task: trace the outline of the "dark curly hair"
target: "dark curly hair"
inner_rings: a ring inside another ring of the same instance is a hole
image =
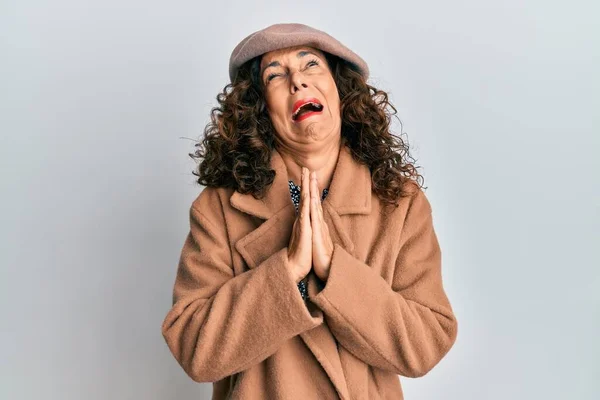
[[[220,106],[211,108],[211,120],[204,129],[204,139],[194,145],[199,148],[189,155],[195,159],[203,159],[193,173],[198,177],[197,182],[205,186],[233,188],[243,194],[250,193],[256,198],[263,198],[268,186],[274,181],[275,171],[270,169],[270,160],[275,141],[274,134],[275,130],[267,113],[262,81],[259,75],[259,69],[262,56],[258,56],[241,66],[233,82],[226,85],[216,98]],[[408,143],[392,133],[389,128],[392,116],[398,111],[389,101],[387,93],[368,84],[352,64],[330,53],[323,52],[338,89],[341,109],[341,133],[355,160],[367,165],[371,171],[372,189],[384,204],[397,204],[397,200],[412,193],[407,190],[409,180],[422,187],[423,177],[418,173],[409,150]]]

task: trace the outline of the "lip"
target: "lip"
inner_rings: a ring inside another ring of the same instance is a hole
[[[312,97],[307,98],[301,99],[295,102],[293,106],[292,114],[297,111],[297,109],[303,105],[304,104],[310,102],[314,102],[322,105],[322,104],[319,99]]]
[[[311,116],[318,115],[322,114],[322,111],[312,111],[302,115],[295,120],[292,121],[295,123],[299,123],[304,120],[311,117]]]

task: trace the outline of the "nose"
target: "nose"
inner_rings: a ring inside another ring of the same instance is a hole
[[[297,71],[292,74],[290,81],[290,93],[293,94],[301,87],[303,88],[307,88],[308,86],[305,81],[305,79],[303,75],[300,71]]]

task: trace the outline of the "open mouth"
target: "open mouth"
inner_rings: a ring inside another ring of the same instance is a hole
[[[310,101],[305,103],[296,110],[292,115],[292,121],[299,122],[314,115],[322,113],[324,107],[319,103]]]

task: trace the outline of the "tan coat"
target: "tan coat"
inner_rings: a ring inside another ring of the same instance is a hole
[[[162,333],[173,355],[188,375],[196,382],[213,382],[213,399],[356,400],[403,399],[399,376],[422,377],[445,356],[457,338],[457,322],[442,285],[441,252],[433,226],[430,203],[420,188],[413,197],[402,199],[399,207],[387,216],[380,215],[381,203],[372,191],[369,168],[353,159],[348,147],[343,145],[327,195],[323,203],[324,217],[334,244],[329,277],[322,290],[313,271],[308,276],[309,301],[305,303],[292,277],[287,258],[287,248],[295,216],[295,209],[289,193],[287,169],[279,153],[274,151],[270,164],[277,174],[265,198],[258,200],[228,188],[205,188],[190,206],[190,231],[183,246],[173,292],[173,304],[162,325]]]

